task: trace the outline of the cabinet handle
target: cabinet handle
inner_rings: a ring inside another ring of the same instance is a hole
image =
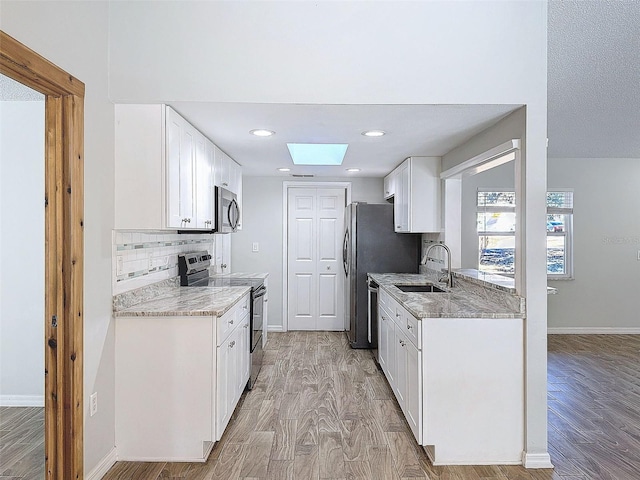
[[[234,324],[234,320],[230,320],[229,323],[230,324]]]
[[[224,182],[221,184],[226,187],[227,185],[228,187],[228,183]]]
[[[412,325],[408,324],[407,325],[407,329],[410,330],[413,328]]]
[[[397,316],[395,317],[399,317],[402,315],[398,313],[394,314]]]
[[[232,341],[229,345],[230,348],[233,348],[236,342],[234,341]]]
[[[399,229],[402,227],[399,225],[397,225],[396,228]]]
[[[243,327],[244,329],[245,327],[245,329],[249,327],[248,323],[247,325],[246,323]]]

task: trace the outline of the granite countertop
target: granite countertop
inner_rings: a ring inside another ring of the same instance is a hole
[[[468,280],[477,280],[484,283],[490,283],[494,288],[498,288],[509,293],[515,294],[515,282],[514,278],[496,274],[485,273],[475,269],[458,269],[453,271],[454,277],[464,278]],[[554,287],[547,286],[547,294],[557,294],[558,290]]]
[[[267,278],[269,274],[267,273],[261,273],[257,272],[253,273],[249,272],[248,273],[244,272],[239,272],[237,273],[222,274],[218,273],[211,273],[209,277],[216,278],[222,278],[245,279],[261,279],[263,280]]]
[[[421,274],[399,274],[389,273],[383,274],[369,273],[368,275],[379,284],[379,286],[417,318],[421,319],[426,318],[525,318],[523,302],[521,298],[503,291],[494,290],[492,294],[487,288],[481,289],[467,288],[459,283],[451,289],[447,288],[443,283],[434,282],[432,276]],[[417,293],[403,292],[394,285],[397,284],[424,284],[427,283],[434,284],[444,289],[447,293]]]
[[[165,286],[153,297],[123,308],[116,308],[113,314],[117,317],[148,316],[221,316],[237,303],[244,295],[250,292],[250,287],[246,286],[230,287],[191,287]]]

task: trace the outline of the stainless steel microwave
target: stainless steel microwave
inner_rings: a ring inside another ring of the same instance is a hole
[[[215,232],[220,233],[229,233],[236,232],[240,218],[240,211],[236,194],[226,189],[219,187],[215,187]]]

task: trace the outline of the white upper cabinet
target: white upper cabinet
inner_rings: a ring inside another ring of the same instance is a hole
[[[235,161],[219,148],[215,146],[214,172],[215,170],[214,181],[215,186],[224,188],[238,195],[241,187],[242,177],[241,167]]]
[[[197,198],[196,223],[198,229],[212,229],[214,225],[214,198],[215,190],[213,181],[214,173],[214,144],[202,135],[202,149],[199,148],[199,143],[196,144],[196,194]]]
[[[242,230],[242,170],[241,166],[219,148],[215,145],[214,160],[214,185],[220,187],[224,188],[236,194],[238,206],[240,207],[240,216],[237,229]]]
[[[440,177],[441,161],[440,157],[409,157],[385,178],[385,198],[394,197],[394,209],[395,231],[401,233],[418,233],[439,232],[441,223],[441,182]]]
[[[142,105],[116,104],[115,109],[116,126],[115,131],[115,193],[115,229],[190,230],[211,230],[215,224],[214,214],[215,184],[229,189],[233,167],[234,189],[241,180],[240,167],[186,120],[171,108],[164,105]]]
[[[166,126],[167,148],[166,166],[167,170],[167,206],[168,210],[167,227],[179,229],[197,228],[195,215],[196,209],[194,194],[194,185],[196,165],[196,151],[199,146],[203,154],[204,144],[204,138],[187,121],[168,106],[166,112]]]
[[[389,199],[395,195],[395,186],[397,173],[395,169],[394,171],[388,174],[384,179],[384,198]]]

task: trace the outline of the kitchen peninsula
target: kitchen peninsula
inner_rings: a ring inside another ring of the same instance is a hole
[[[378,305],[378,331],[379,363],[389,382],[418,443],[423,446],[435,465],[454,464],[521,464],[524,445],[524,332],[525,310],[524,300],[501,286],[467,278],[454,272],[454,287],[450,288],[436,282],[433,275],[409,274],[369,274],[369,278],[379,284]],[[443,291],[430,293],[405,291],[413,289],[405,286],[435,284]]]
[[[116,441],[119,459],[141,461],[205,461],[215,441],[219,440],[247,383],[250,371],[249,340],[250,286],[220,287],[180,287],[172,279],[114,297],[114,314],[116,318],[115,362],[116,368]]]

